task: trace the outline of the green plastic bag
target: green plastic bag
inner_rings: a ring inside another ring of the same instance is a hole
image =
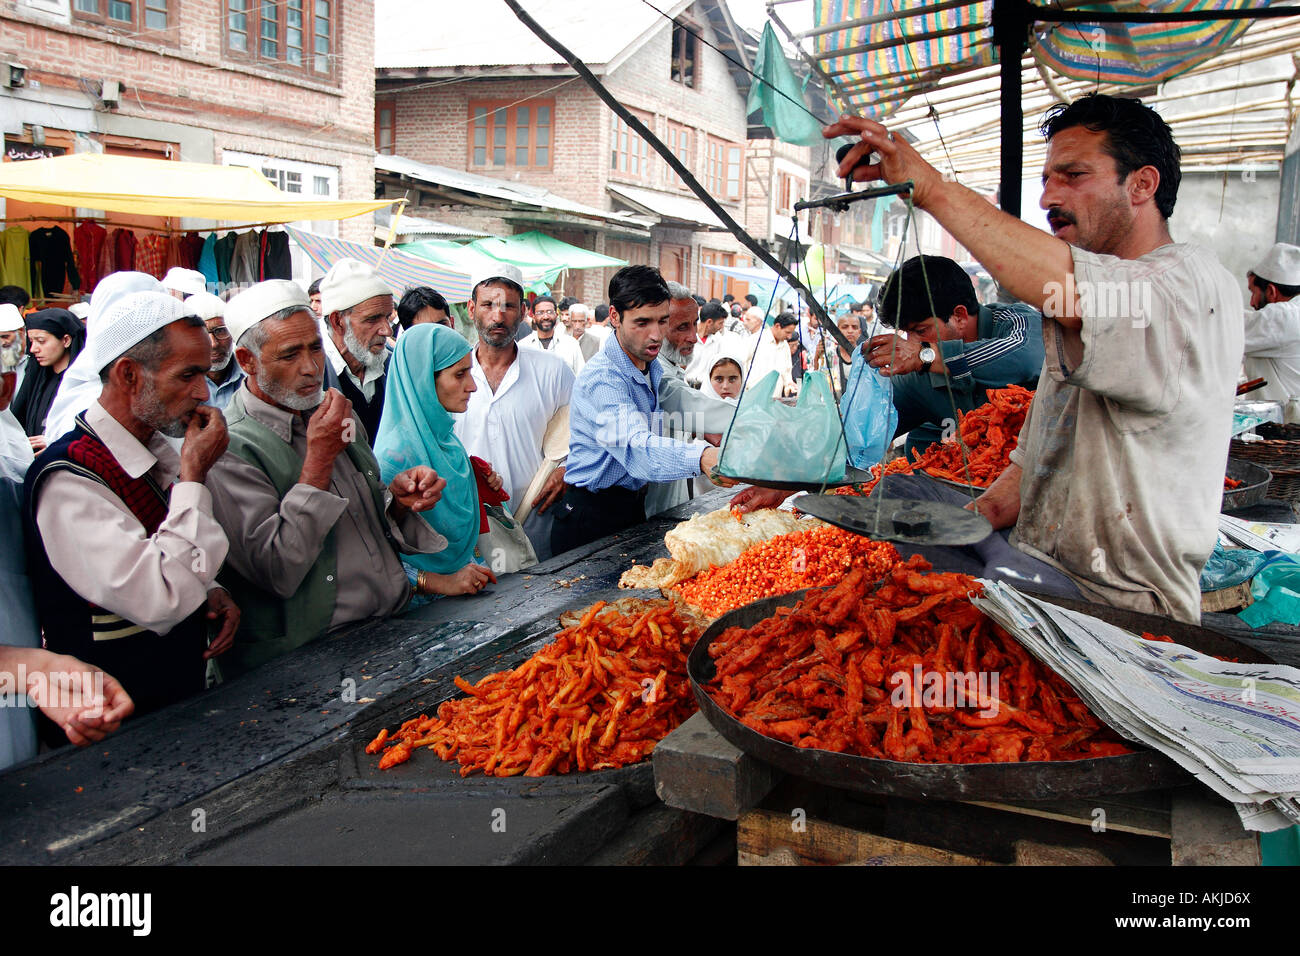
[[[723,444],[718,470],[724,477],[812,483],[844,480],[847,452],[841,431],[838,412],[825,371],[806,372],[796,406],[790,407],[773,398],[779,376],[774,369],[744,394],[732,426]]]

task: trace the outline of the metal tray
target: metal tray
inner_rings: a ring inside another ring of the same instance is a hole
[[[1087,797],[1163,788],[1191,783],[1194,778],[1163,754],[1145,748],[1126,755],[1068,761],[973,764],[919,764],[864,757],[793,746],[761,734],[740,722],[713,700],[702,686],[714,676],[714,663],[707,653],[708,644],[730,626],[750,627],[773,614],[778,607],[793,607],[808,591],[804,590],[748,604],[719,618],[706,630],[688,657],[688,671],[699,706],[712,726],[737,748],[785,772],[824,785],[868,793],[950,800],[1045,800],[1063,797]],[[1271,663],[1268,656],[1213,631],[1163,618],[1035,593],[1040,598],[1093,615],[1130,630],[1167,634],[1175,641],[1203,652],[1235,657],[1245,662]]]
[[[1227,462],[1226,477],[1244,482],[1241,487],[1231,490],[1225,490],[1223,494],[1222,511],[1229,511],[1243,508],[1256,504],[1264,499],[1272,476],[1268,469],[1256,463],[1230,457]]]
[[[721,476],[738,483],[779,490],[816,492],[823,488],[835,488],[872,481],[871,472],[848,465],[844,479],[836,481],[787,481],[772,479],[725,475]]]

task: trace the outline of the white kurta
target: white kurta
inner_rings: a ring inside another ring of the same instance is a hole
[[[1284,403],[1293,397],[1300,397],[1300,295],[1287,301],[1266,304],[1261,310],[1245,310],[1245,343],[1244,366],[1248,380],[1263,377],[1269,385],[1250,394],[1251,399],[1278,401]]]
[[[554,355],[568,365],[575,376],[580,372],[586,361],[582,354],[581,349],[577,341],[567,334],[561,334],[557,326],[549,348],[543,345],[535,331],[518,342],[519,347],[531,349]]]

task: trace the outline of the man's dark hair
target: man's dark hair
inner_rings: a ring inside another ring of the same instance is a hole
[[[707,300],[701,296],[697,294],[692,294],[691,298],[692,297],[698,306],[702,308],[707,304]]]
[[[715,300],[707,303],[701,308],[699,316],[699,321],[709,321],[728,318],[729,313],[727,308]]]
[[[557,312],[561,309],[557,306],[554,298],[549,295],[540,295],[535,297],[531,304],[531,308],[535,313],[537,306],[544,302],[545,302],[557,307]]]
[[[595,322],[600,323],[606,323],[609,313],[609,306],[603,303],[596,306],[593,313]]]
[[[557,311],[563,312],[569,310],[573,304],[577,303],[580,301],[577,297],[565,296],[560,301],[557,307]]]
[[[910,258],[888,278],[879,298],[877,316],[883,325],[905,331],[933,316],[946,323],[958,306],[964,306],[969,313],[977,314],[979,305],[973,283],[968,273],[956,262],[945,257],[928,255]]]
[[[450,315],[450,311],[447,301],[440,293],[428,286],[417,286],[406,289],[397,305],[397,312],[400,324],[405,330],[410,328],[417,314],[425,308],[429,307]]]
[[[1114,159],[1120,184],[1131,173],[1144,166],[1153,166],[1160,176],[1154,202],[1163,218],[1168,219],[1174,208],[1181,177],[1181,152],[1167,123],[1152,109],[1137,99],[1089,93],[1070,104],[1059,104],[1050,109],[1040,125],[1040,133],[1049,141],[1062,130],[1080,126],[1092,131],[1106,133],[1104,151]]]
[[[31,300],[30,296],[25,289],[16,285],[7,285],[0,288],[0,304],[14,304],[20,311],[28,306]]]
[[[611,279],[608,290],[611,310],[617,311],[621,316],[630,310],[669,301],[670,295],[667,284],[658,269],[644,265],[629,265],[618,270]]]
[[[779,314],[774,320],[774,325],[783,327],[783,328],[797,325],[798,321],[796,317],[792,312],[787,311]]]
[[[122,358],[131,358],[150,372],[157,372],[166,354],[164,347],[168,329],[175,321],[156,330],[106,365],[99,373],[101,382],[106,385],[109,381],[112,369]],[[206,331],[206,323],[196,315],[186,315],[176,320],[188,327],[196,327]]]
[[[745,295],[745,299],[751,307],[757,307],[759,303],[756,294],[750,293]]]
[[[1268,286],[1272,285],[1277,291],[1279,295],[1288,299],[1295,297],[1300,294],[1300,285],[1292,284],[1283,284],[1264,279],[1252,272],[1248,272],[1248,284],[1256,288],[1262,293],[1266,293]]]
[[[316,295],[320,293],[320,288],[323,276],[322,278],[318,278],[312,281],[308,288],[308,296]]]
[[[734,300],[734,294],[728,293],[723,296],[721,301],[728,304]]]

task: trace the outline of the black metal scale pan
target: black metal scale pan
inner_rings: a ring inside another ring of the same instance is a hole
[[[1162,753],[1143,748],[1126,755],[1068,761],[973,764],[931,764],[909,763],[792,746],[761,734],[740,722],[705,693],[704,685],[715,676],[714,663],[706,648],[729,626],[750,627],[772,615],[778,607],[794,607],[808,591],[804,590],[748,604],[719,618],[706,630],[688,657],[688,672],[697,701],[710,724],[737,748],[785,772],[824,785],[867,793],[949,800],[1046,800],[1064,797],[1087,797],[1147,790],[1193,783],[1194,778]],[[1178,643],[1206,653],[1236,658],[1245,663],[1272,663],[1266,655],[1213,631],[1168,619],[1040,594],[1034,596],[1086,613],[1132,631],[1166,634]]]

